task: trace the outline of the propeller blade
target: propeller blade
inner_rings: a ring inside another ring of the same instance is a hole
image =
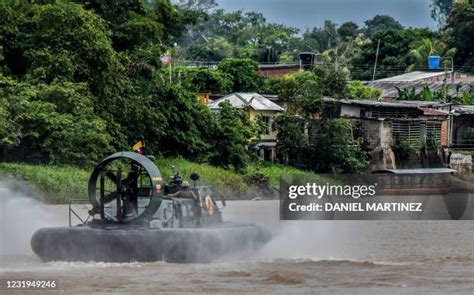
[[[115,192],[117,191],[113,192],[104,196],[104,204],[108,203],[116,199],[117,197],[117,192]]]
[[[109,170],[109,172],[108,170],[105,174],[105,176],[108,178],[113,182],[116,184],[117,182],[117,177],[113,172]]]

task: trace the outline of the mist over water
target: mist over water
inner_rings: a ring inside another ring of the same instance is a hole
[[[33,254],[30,245],[30,241],[31,237],[36,230],[42,227],[55,226],[64,224],[59,215],[53,210],[34,198],[34,193],[27,190],[16,190],[19,184],[13,180],[2,180],[0,183],[0,260],[7,255],[28,255]]]
[[[272,240],[260,251],[258,257],[264,259],[305,259],[318,260],[341,259],[348,259],[352,257],[352,249],[348,246],[353,239],[357,238],[357,228],[347,223],[332,224],[324,221],[315,222],[309,221],[304,221],[300,222],[286,222],[274,236]]]
[[[269,243],[262,248],[251,253],[240,253],[219,258],[219,262],[242,260],[246,259],[268,261],[274,259],[311,259],[315,260],[338,259],[345,259],[350,258],[351,247],[343,247],[357,236],[357,226],[352,226],[346,222],[335,224],[326,221],[314,222],[280,222],[277,215],[278,210],[276,201],[271,203],[265,202],[243,201],[239,202],[230,202],[230,206],[224,210],[225,221],[245,222],[261,224],[266,227],[272,232],[273,238]],[[55,206],[47,205],[38,200],[35,192],[25,186],[26,184],[12,179],[0,180],[0,261],[8,256],[12,257],[20,255],[34,256],[29,243],[35,231],[41,228],[67,225],[67,206]]]
[[[280,221],[278,213],[279,211],[279,201],[239,201],[235,202],[229,202],[229,207],[224,209],[223,213],[225,220],[247,222],[263,225],[271,231],[273,236],[272,240],[250,258],[265,261],[276,259],[338,260],[355,259],[365,256],[366,242],[367,226],[361,227],[359,222],[343,221]]]

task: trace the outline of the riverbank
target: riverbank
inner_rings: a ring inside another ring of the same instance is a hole
[[[190,174],[194,172],[198,173],[201,177],[200,182],[206,185],[211,185],[216,193],[222,195],[227,199],[250,199],[255,197],[255,187],[248,180],[249,177],[259,172],[269,178],[270,183],[273,188],[279,188],[279,177],[286,174],[301,174],[318,178],[316,174],[304,171],[291,167],[266,163],[255,164],[248,167],[245,172],[241,174],[206,164],[194,163],[181,158],[160,158],[156,160],[157,166],[163,175],[164,179],[169,179],[172,173],[172,166],[176,167],[184,179],[189,179]],[[32,189],[38,192],[38,198],[47,203],[58,204],[65,204],[71,199],[82,199],[87,198],[87,185],[90,173],[93,168],[87,169],[68,166],[62,167],[47,165],[35,165],[20,163],[0,163],[0,177],[7,178],[9,177],[26,181],[31,185]]]

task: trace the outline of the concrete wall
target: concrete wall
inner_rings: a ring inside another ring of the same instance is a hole
[[[373,171],[385,169],[395,169],[396,167],[395,156],[391,148],[393,139],[392,138],[392,131],[390,122],[381,120],[367,120],[361,119],[359,122],[364,140],[364,146],[369,149],[369,161],[368,170]]]
[[[473,172],[473,159],[472,155],[468,155],[459,153],[452,153],[450,159],[450,163],[449,163],[452,168],[458,171],[458,173],[463,174],[469,174]]]
[[[249,114],[249,118],[251,121],[255,120],[258,115],[260,115],[271,118],[270,119],[269,126],[268,126],[270,134],[263,134],[261,135],[261,139],[267,141],[271,140],[276,141],[277,130],[272,130],[272,123],[274,122],[275,118],[279,113],[274,111],[258,111],[251,109],[250,109],[248,113]]]
[[[381,120],[368,120],[361,119],[359,122],[364,142],[365,147],[370,149],[374,149],[378,147],[383,148],[390,148],[393,142],[392,137],[392,131],[390,122]]]

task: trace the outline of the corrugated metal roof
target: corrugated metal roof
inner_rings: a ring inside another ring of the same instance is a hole
[[[234,93],[226,96],[217,100],[208,106],[212,109],[219,109],[220,104],[225,101],[230,103],[233,107],[242,109],[246,106],[249,106],[255,110],[260,111],[284,111],[284,109],[278,105],[261,95],[257,93],[253,92],[254,93]]]
[[[259,64],[259,69],[263,70],[268,69],[299,69],[301,65],[297,64]]]
[[[449,174],[457,172],[456,170],[448,168],[420,168],[416,169],[387,169],[379,170],[372,173],[383,173],[400,174],[398,175],[405,174]]]
[[[403,90],[404,89],[410,90],[415,89],[415,92],[418,93],[422,92],[424,87],[428,86],[432,92],[436,91],[439,92],[444,91],[445,84],[441,81],[435,82],[428,82],[422,81],[408,82],[404,81],[400,82],[391,82],[375,81],[373,85],[376,88],[382,90],[381,98],[389,98],[393,99],[398,97],[398,90],[395,88],[397,87]],[[447,94],[451,96],[455,96],[458,92],[461,93],[469,91],[472,84],[474,83],[470,82],[455,82],[454,87],[449,80],[447,83],[448,87],[449,85]]]
[[[446,75],[444,71],[434,72],[430,72],[414,71],[412,72],[387,78],[377,80],[374,82],[413,82],[422,80],[426,79],[430,79],[438,77],[442,77],[443,79],[445,75]],[[449,70],[448,75],[451,74]]]
[[[423,114],[425,115],[432,116],[445,116],[449,114],[449,112],[441,110],[439,110],[431,108],[419,108],[423,110]]]
[[[392,107],[405,108],[415,108],[442,107],[450,104],[437,102],[421,101],[383,101],[369,100],[347,99],[336,99],[328,97],[324,97],[323,100],[326,102],[337,102],[345,104],[350,104],[368,106]]]
[[[474,105],[456,105],[458,106],[453,106],[453,113],[456,114],[470,115],[474,115]]]

